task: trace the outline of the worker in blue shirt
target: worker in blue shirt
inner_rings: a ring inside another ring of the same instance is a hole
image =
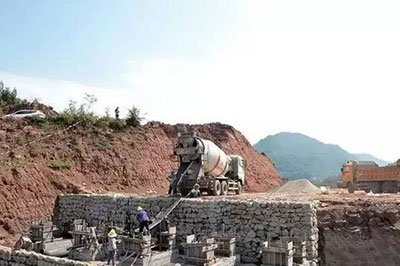
[[[139,206],[137,209],[138,212],[136,217],[138,222],[139,222],[139,233],[143,233],[144,228],[146,228],[146,231],[149,232],[149,221],[150,221],[149,217],[147,213],[143,208]]]

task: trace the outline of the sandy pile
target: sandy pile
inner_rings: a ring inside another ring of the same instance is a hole
[[[270,194],[276,195],[274,194],[297,194],[301,193],[312,194],[316,194],[321,193],[321,189],[316,186],[312,184],[309,180],[303,179],[298,179],[300,180],[296,180],[290,181],[286,183]]]

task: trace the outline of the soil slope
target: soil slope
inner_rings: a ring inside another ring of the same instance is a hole
[[[321,200],[317,211],[320,240],[320,247],[321,265],[332,265],[349,266],[358,265],[362,266],[367,265],[400,265],[400,244],[399,240],[400,236],[400,203],[398,195],[394,194],[393,195],[365,196],[359,196],[358,200],[354,200],[334,198]]]
[[[27,228],[31,221],[49,218],[57,195],[61,193],[95,192],[99,193],[114,192],[136,193],[141,194],[166,193],[168,185],[167,177],[170,170],[178,167],[172,152],[178,132],[195,131],[202,137],[212,140],[229,154],[239,154],[248,161],[246,191],[257,192],[265,191],[282,181],[269,158],[257,153],[243,135],[232,127],[216,123],[203,125],[168,125],[156,122],[151,122],[141,128],[119,131],[97,128],[72,128],[67,131],[33,127],[21,121],[17,122],[0,121],[0,243],[10,244],[21,231]]]

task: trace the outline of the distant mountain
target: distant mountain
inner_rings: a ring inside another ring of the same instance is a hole
[[[368,154],[362,153],[358,153],[356,154],[351,154],[353,155],[355,160],[364,161],[375,161],[378,165],[383,166],[387,165],[389,162],[383,160],[375,157],[375,156]]]
[[[335,177],[340,175],[340,169],[343,163],[349,159],[358,160],[373,160],[382,166],[388,163],[368,154],[351,154],[337,145],[330,144],[326,144],[310,137],[299,133],[293,133],[283,132],[275,135],[271,135],[259,141],[253,146],[258,152],[262,152],[268,155],[275,164],[279,172],[285,177],[291,179],[305,178],[312,179],[323,179]]]

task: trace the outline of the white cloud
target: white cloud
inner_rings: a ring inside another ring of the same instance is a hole
[[[133,61],[126,77],[132,84],[130,88],[96,88],[71,82],[22,77],[5,73],[0,74],[6,82],[21,89],[25,96],[42,98],[59,108],[65,106],[70,98],[81,98],[84,92],[94,93],[100,100],[96,110],[103,111],[106,106],[127,108],[136,103],[147,114],[147,118],[172,123],[199,123],[217,121],[231,124],[241,131],[253,142],[267,135],[283,131],[301,132],[326,142],[338,144],[352,152],[367,152],[388,160],[400,159],[400,130],[397,111],[400,82],[398,75],[400,71],[400,43],[398,6],[389,6],[387,1],[377,6],[371,1],[346,2],[298,1],[290,2],[252,1],[237,35],[226,41],[225,47],[217,57],[195,61],[182,58],[169,59],[161,58],[145,61]]]

